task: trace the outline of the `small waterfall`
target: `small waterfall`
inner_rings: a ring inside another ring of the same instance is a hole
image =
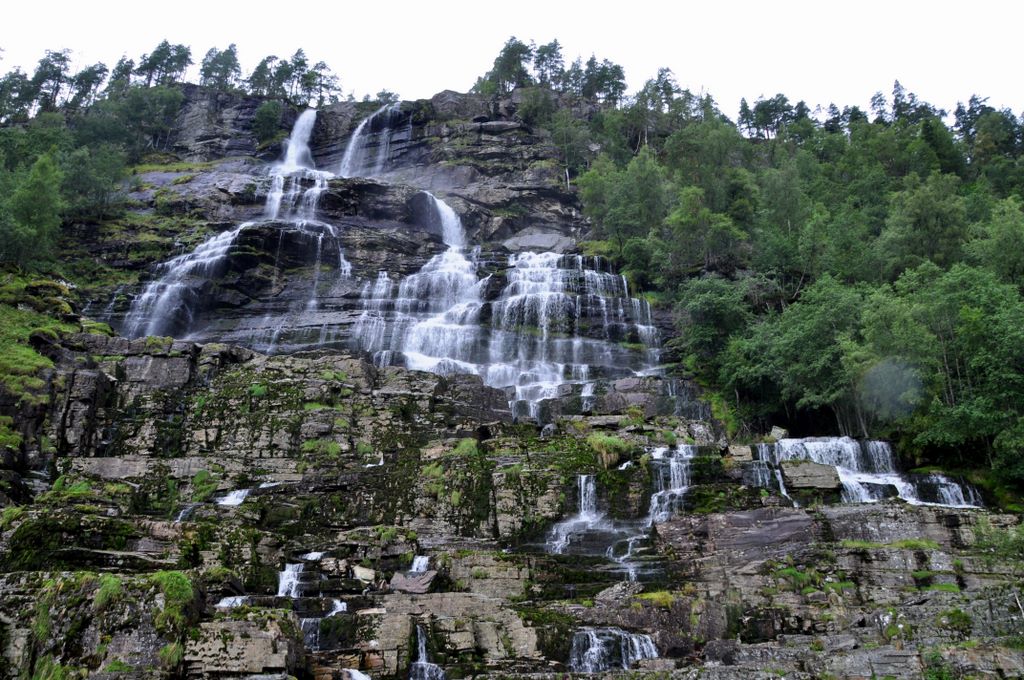
[[[371,676],[365,674],[358,670],[354,669],[343,669],[348,675],[350,680],[372,680]]]
[[[156,267],[157,275],[132,302],[122,325],[122,333],[129,337],[160,335],[183,335],[194,329],[195,316],[200,307],[203,285],[223,274],[227,258],[241,232],[257,223],[246,222],[209,238],[190,253],[181,254]],[[320,248],[325,235],[337,240],[338,234],[334,227],[316,220],[317,205],[333,174],[316,170],[313,163],[309,142],[316,119],[316,110],[308,109],[299,116],[286,143],[284,159],[269,169],[270,185],[264,208],[263,221],[282,221],[311,235],[317,242],[317,252],[309,304],[315,306],[320,268]],[[351,275],[351,268],[339,246],[338,274],[343,278]]]
[[[773,488],[777,489],[780,495],[789,500],[796,508],[801,505],[789,495],[784,483],[781,470],[777,465],[771,462],[772,456],[769,444],[760,443],[756,445],[757,458],[751,462],[748,471],[751,479],[749,483],[755,486],[768,489]]]
[[[578,504],[578,511],[576,515],[566,520],[556,523],[550,531],[546,544],[548,552],[558,554],[564,553],[568,548],[574,536],[595,528],[598,525],[604,523],[604,514],[597,510],[596,477],[593,475],[578,475],[577,480]]]
[[[284,570],[279,573],[279,579],[277,596],[282,597],[296,598],[301,596],[301,588],[300,575],[304,569],[304,564],[299,563],[293,564],[286,564]]]
[[[417,555],[414,558],[409,571],[411,573],[421,573],[426,572],[429,568],[430,558],[429,556]]]
[[[774,444],[758,444],[757,453],[760,460],[775,466],[781,491],[783,488],[778,465],[783,460],[807,460],[836,467],[842,486],[842,501],[850,503],[865,503],[876,502],[891,496],[893,489],[897,497],[911,504],[956,507],[981,507],[980,497],[972,487],[957,482],[939,474],[931,474],[915,478],[900,473],[896,467],[891,447],[887,442],[874,440],[860,442],[848,437],[822,437],[799,439],[782,439]]]
[[[251,489],[240,489],[238,490],[234,490],[223,496],[215,499],[215,503],[220,506],[226,506],[231,507],[241,505],[251,492]]]
[[[331,599],[331,609],[329,610],[320,617],[308,617],[300,618],[300,628],[302,632],[305,645],[309,650],[318,651],[321,649],[320,633],[323,620],[339,614],[347,612],[347,604],[339,599]]]
[[[188,503],[182,508],[176,516],[174,522],[179,523],[188,519],[197,507],[198,508],[202,503]]]
[[[227,596],[218,601],[214,606],[215,608],[222,609],[228,609],[246,605],[249,600],[248,596],[240,595],[236,595],[234,596]]]
[[[651,452],[651,463],[656,491],[651,495],[648,516],[646,522],[647,526],[667,521],[680,507],[690,483],[690,462],[697,452],[697,447],[693,445],[679,444],[673,451],[666,447],[658,448]]]
[[[303,554],[299,556],[301,560],[310,561],[319,561],[323,557],[325,553],[321,551],[312,551]]]
[[[392,145],[394,141],[408,141],[411,136],[411,117],[402,113],[400,103],[396,102],[382,107],[359,123],[353,133],[343,155],[338,174],[342,177],[374,177],[384,173],[392,159]]]
[[[423,625],[417,625],[417,659],[410,665],[409,680],[446,680],[446,673],[438,666],[430,662],[426,646],[426,634]]]
[[[569,669],[574,672],[596,673],[615,669],[630,670],[639,660],[657,658],[658,654],[652,640],[648,635],[628,633],[618,628],[607,627],[605,628],[588,628],[577,631],[573,637],[570,650]]]

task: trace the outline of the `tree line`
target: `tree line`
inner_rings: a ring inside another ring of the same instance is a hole
[[[132,87],[172,86],[182,83],[188,68],[194,64],[191,47],[163,40],[153,50],[133,59],[123,55],[111,69],[102,63],[90,64],[73,73],[70,49],[46,50],[31,76],[17,68],[0,77],[0,124],[24,122],[36,114],[57,111],[78,112],[100,99],[122,96]],[[231,44],[223,49],[213,47],[206,52],[199,64],[199,84],[212,90],[247,94],[284,99],[297,106],[317,106],[338,101],[342,95],[338,77],[324,61],[311,62],[302,48],[286,59],[273,55],[264,57],[247,77],[243,78],[236,45]]]
[[[608,256],[640,291],[673,312],[678,335],[668,342],[680,360],[676,370],[699,379],[713,394],[721,416],[738,434],[763,432],[769,423],[786,422],[799,430],[891,438],[922,464],[987,468],[1024,487],[1024,122],[1010,110],[997,110],[977,95],[958,105],[951,116],[895,83],[891,96],[874,95],[869,112],[852,106],[814,111],[781,95],[742,103],[735,123],[707,96],[696,96],[678,86],[665,68],[616,108],[591,111],[583,118],[557,112],[544,122],[556,144],[569,127],[576,139],[574,160],[563,154],[566,169],[577,170],[580,197],[594,227],[589,250]]]

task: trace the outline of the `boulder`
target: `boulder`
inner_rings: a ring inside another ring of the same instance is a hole
[[[390,587],[393,591],[412,594],[424,594],[429,592],[438,572],[432,570],[428,571],[415,573],[411,572],[396,572],[393,576],[390,582]]]
[[[835,490],[841,488],[842,484],[835,467],[810,461],[798,460],[787,460],[780,463],[785,483],[788,488],[805,489]]]

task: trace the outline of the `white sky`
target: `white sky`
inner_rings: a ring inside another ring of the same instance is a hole
[[[123,53],[135,59],[164,39],[189,45],[197,63],[209,48],[237,44],[245,75],[266,54],[288,57],[301,46],[311,61],[325,60],[339,76],[344,91],[360,98],[386,88],[406,99],[428,97],[442,89],[468,90],[511,35],[540,44],[558,38],[567,62],[594,54],[624,65],[630,93],[664,66],[670,67],[683,87],[712,94],[725,114],[735,119],[739,100],[784,93],[793,103],[803,98],[810,107],[855,104],[866,108],[872,94],[880,90],[889,96],[895,78],[922,99],[949,111],[973,94],[990,97],[989,104],[1024,112],[1024,94],[1019,75],[1019,40],[1024,4],[1016,0],[975,0],[958,4],[943,0],[779,1],[687,2],[541,0],[409,2],[404,0],[319,3],[203,0],[176,0],[147,3],[121,0],[58,0],[49,2],[16,2],[5,6],[0,34],[0,73],[19,66],[30,74],[45,49],[71,48],[76,66],[101,60],[111,67]]]

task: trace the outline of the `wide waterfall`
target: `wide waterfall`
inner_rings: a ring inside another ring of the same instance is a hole
[[[631,634],[613,626],[604,628],[588,628],[576,632],[573,637],[570,650],[569,669],[574,672],[597,673],[614,669],[631,670],[639,660],[658,658],[658,653],[650,636],[643,634]]]
[[[316,111],[310,108],[299,116],[285,145],[284,158],[269,169],[270,183],[262,218],[257,222],[244,222],[229,230],[212,236],[191,252],[179,255],[157,267],[158,274],[133,301],[122,325],[122,331],[126,336],[165,335],[186,336],[197,330],[197,314],[201,309],[204,295],[208,294],[209,283],[223,274],[228,257],[243,230],[259,223],[280,222],[287,228],[299,229],[316,247],[316,256],[307,307],[315,306],[319,282],[323,239],[327,237],[337,240],[338,234],[334,226],[316,220],[317,205],[333,174],[315,169],[309,145],[316,118]],[[338,246],[338,261],[332,264],[340,276],[347,277],[351,272],[351,267]]]
[[[269,187],[262,217],[211,237],[194,250],[157,266],[157,275],[132,302],[121,328],[127,336],[168,335],[190,339],[238,342],[267,353],[346,345],[373,356],[375,363],[438,373],[479,375],[486,385],[504,390],[514,415],[546,422],[562,412],[589,412],[600,402],[603,382],[657,372],[659,339],[648,302],[632,296],[625,278],[612,272],[601,258],[551,252],[485,253],[472,243],[457,212],[446,201],[423,191],[409,202],[421,227],[439,237],[446,247],[410,275],[397,276],[384,270],[358,284],[341,246],[339,228],[318,218],[318,203],[335,174],[316,169],[309,145],[317,114],[311,109],[298,117],[280,161],[269,169]],[[343,176],[378,176],[396,165],[392,150],[411,134],[411,117],[395,104],[383,107],[359,123],[347,146],[338,173]],[[224,287],[253,268],[251,247],[255,244],[268,291],[252,299],[260,314],[244,316],[246,292]],[[292,245],[290,265],[281,263],[281,244],[287,238]],[[277,254],[271,259],[274,238],[266,230],[276,231]]]
[[[941,474],[909,475],[900,472],[895,465],[893,452],[889,444],[883,441],[858,441],[848,437],[821,437],[798,439],[782,439],[773,444],[760,444],[755,448],[760,462],[774,467],[781,493],[787,496],[778,467],[782,460],[807,460],[835,467],[842,484],[842,501],[854,503],[876,502],[891,496],[895,496],[911,504],[953,507],[980,507],[982,503],[977,491],[969,485],[960,483]]]

